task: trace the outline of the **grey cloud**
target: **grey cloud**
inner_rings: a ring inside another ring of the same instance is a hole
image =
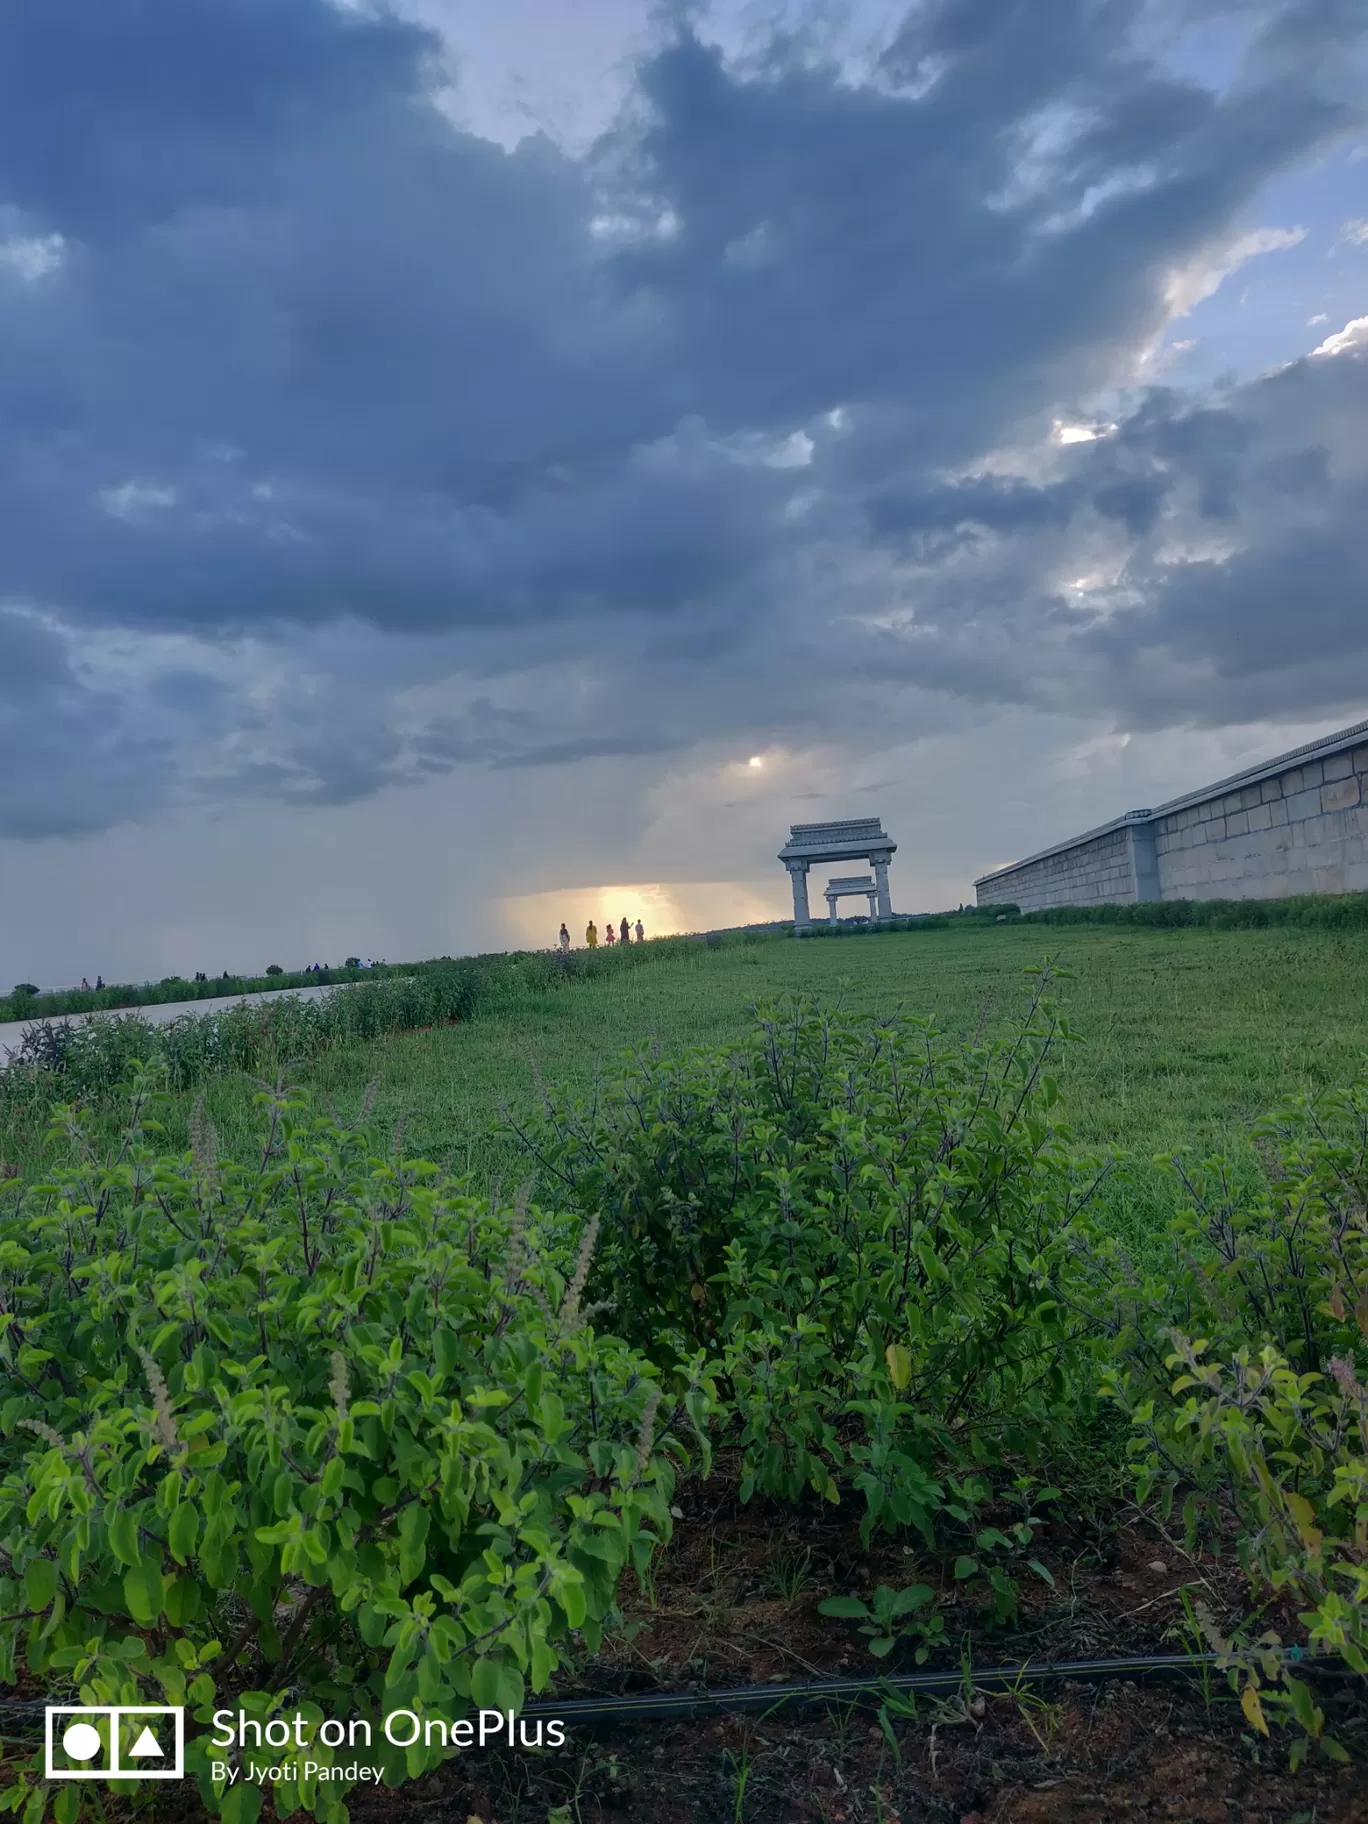
[[[1001,536],[919,578],[918,626],[879,640],[880,666],[970,700],[1022,704],[1057,712],[1082,701],[1130,726],[1162,726],[1168,720],[1216,725],[1261,714],[1308,712],[1368,697],[1368,632],[1363,613],[1363,576],[1368,573],[1368,449],[1359,427],[1368,421],[1368,362],[1345,356],[1306,360],[1235,390],[1224,409],[1193,406],[1171,392],[1153,394],[1108,438],[1072,450],[1069,478],[1048,490],[1071,505],[1067,519],[1029,549],[1020,537]],[[1116,576],[1066,600],[1043,579],[1090,560]],[[1204,550],[1214,537],[1234,536],[1234,549]],[[1109,532],[1089,522],[1090,512],[1113,524]],[[1306,441],[1313,426],[1328,442]]]
[[[1213,405],[1160,389],[1121,413],[1119,431],[1020,479],[968,471],[1094,393],[1163,321],[1167,276],[1234,229],[1268,180],[1321,152],[1360,117],[1352,80],[1362,9],[1328,0],[1246,5],[1252,55],[1222,95],[1178,79],[1142,47],[1143,0],[938,0],[913,8],[871,83],[851,85],[789,37],[742,69],[680,27],[646,61],[623,121],[583,160],[536,139],[509,154],[453,129],[435,106],[437,41],[378,8],[346,13],[324,0],[141,0],[137,8],[51,0],[0,12],[0,232],[59,251],[0,274],[0,598],[52,612],[61,636],[23,619],[0,696],[25,740],[11,749],[12,830],[90,829],[180,797],[339,804],[453,767],[569,766],[582,757],[645,755],[739,732],[883,739],[910,684],[960,702],[1091,703],[1153,718],[1198,713],[1193,675],[1211,677],[1210,715],[1287,671],[1292,635],[1276,603],[1300,579],[1299,625],[1320,629],[1348,677],[1363,657],[1351,610],[1363,434],[1347,418],[1361,360],[1304,364]],[[66,645],[112,632],[200,641],[206,664],[158,658],[135,688],[70,672]],[[489,683],[484,705],[408,717],[404,692],[445,675]],[[582,702],[518,679],[557,659],[593,670]],[[267,706],[239,653],[250,638],[269,642],[282,686]],[[1181,563],[1165,552],[1177,537],[1237,540],[1234,553]],[[1119,580],[1081,603],[1063,599],[1060,578],[1103,568]],[[1210,8],[1171,5],[1175,27]],[[30,703],[21,679],[50,666]]]
[[[146,733],[129,704],[112,691],[91,687],[79,676],[66,640],[58,632],[21,613],[0,609],[0,837],[72,836],[98,830],[131,813],[154,811],[165,799],[173,743],[164,736]]]

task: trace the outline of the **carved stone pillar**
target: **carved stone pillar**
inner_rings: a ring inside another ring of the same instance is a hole
[[[885,857],[870,857],[874,869],[878,915],[879,919],[887,919],[892,917],[891,903],[888,884],[888,874],[889,858]]]
[[[804,932],[810,927],[811,921],[808,899],[807,884],[808,863],[804,861],[789,861],[785,864],[790,875],[792,887],[795,931],[799,933]]]

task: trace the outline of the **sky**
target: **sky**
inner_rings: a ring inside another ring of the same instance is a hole
[[[776,855],[791,822],[878,814],[895,840],[894,906],[916,912],[970,900],[976,875],[1368,714],[1368,0],[863,0],[850,6],[645,4],[637,0],[49,0],[0,4],[0,984],[105,979],[551,944],[559,922],[641,916],[650,932],[782,917],[790,895]]]

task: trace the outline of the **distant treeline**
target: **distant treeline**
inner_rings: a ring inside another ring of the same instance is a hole
[[[198,981],[170,975],[153,984],[106,984],[98,989],[76,988],[51,992],[39,992],[30,984],[18,984],[9,996],[0,996],[0,1022],[45,1018],[241,995],[250,993],[355,981],[396,973],[395,967],[377,964],[366,970],[347,964],[315,971],[287,972],[275,966],[260,975],[225,975]],[[396,971],[407,974],[414,965],[404,965]]]

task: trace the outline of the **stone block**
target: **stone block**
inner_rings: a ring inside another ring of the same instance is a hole
[[[1346,889],[1344,868],[1338,865],[1317,867],[1314,871],[1315,891],[1319,893],[1343,893]]]
[[[1352,754],[1347,751],[1326,757],[1323,762],[1324,778],[1326,782],[1342,779],[1353,774]]]
[[[1319,814],[1321,809],[1319,789],[1303,789],[1288,797],[1286,801],[1289,820],[1294,822],[1303,821]]]
[[[1211,822],[1203,827],[1208,842],[1217,842],[1223,840],[1227,833],[1227,819],[1223,816],[1218,816],[1213,818]]]
[[[1324,784],[1321,789],[1321,808],[1327,812],[1339,811],[1357,806],[1361,800],[1360,782],[1358,776],[1352,774]]]
[[[1260,789],[1261,801],[1267,803],[1281,798],[1283,794],[1281,780],[1276,778],[1261,781]]]
[[[1247,834],[1249,827],[1249,819],[1247,811],[1241,810],[1225,818],[1225,829],[1227,836],[1232,837]]]
[[[1261,802],[1261,794],[1258,786],[1252,786],[1243,789],[1240,795],[1240,803],[1241,809],[1247,810]]]
[[[1319,761],[1309,761],[1304,764],[1302,769],[1305,789],[1309,789],[1320,786],[1324,779],[1324,772],[1323,763]]]
[[[1273,827],[1284,827],[1288,825],[1289,820],[1287,804],[1282,799],[1271,801],[1269,806]]]
[[[1262,802],[1248,811],[1248,826],[1251,831],[1260,831],[1270,829],[1272,822],[1271,808],[1266,802]]]
[[[1280,776],[1284,796],[1289,797],[1305,788],[1305,783],[1301,768],[1292,768]]]
[[[1368,773],[1368,745],[1353,749],[1352,757],[1353,770],[1358,774]]]
[[[1346,891],[1361,891],[1368,890],[1368,860],[1348,864],[1345,869]]]

